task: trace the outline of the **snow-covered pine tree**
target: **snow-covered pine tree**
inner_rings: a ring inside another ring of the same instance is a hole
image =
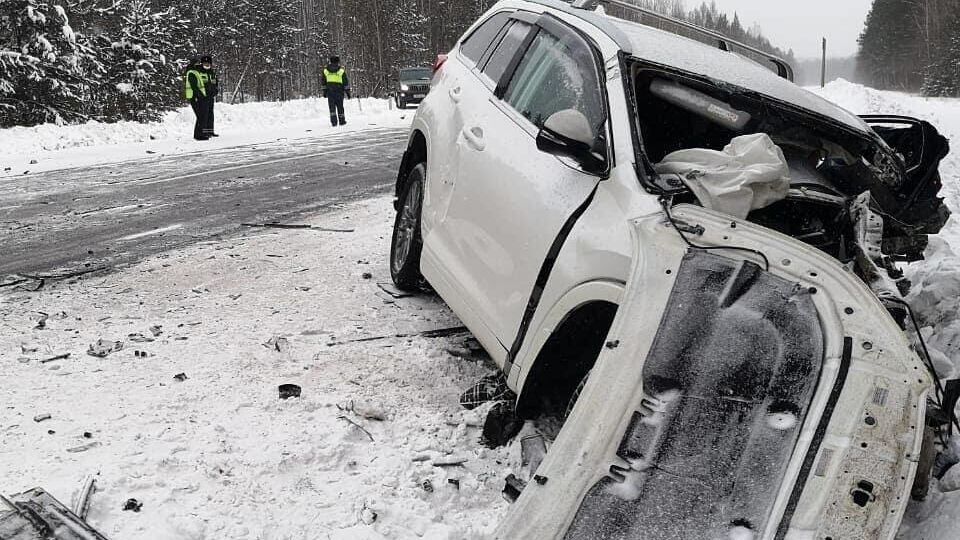
[[[6,0],[0,4],[0,127],[19,125],[34,125],[46,122],[63,123],[88,117],[85,103],[91,95],[92,75],[100,69],[100,65],[84,35],[74,31],[70,24],[66,5],[36,0]]]
[[[178,49],[178,43],[184,32],[184,23],[172,6],[156,13],[148,0],[130,0],[126,2],[116,2],[112,0],[80,0],[77,7],[87,25],[100,31],[93,39],[104,69],[96,79],[96,97],[91,105],[97,108],[100,117],[111,120],[132,120],[144,122],[158,119],[160,114],[182,104],[179,67],[174,56]]]
[[[947,22],[943,32],[935,46],[938,51],[936,58],[926,69],[924,75],[924,84],[921,92],[927,96],[950,97],[960,97],[960,13],[954,13]]]

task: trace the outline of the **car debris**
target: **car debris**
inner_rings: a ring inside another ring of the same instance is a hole
[[[65,506],[40,487],[10,497],[0,496],[0,538],[7,540],[107,540],[107,538],[93,528],[79,515]]]
[[[39,414],[34,416],[33,420],[38,423],[52,418],[52,415],[48,413],[42,413],[44,414]]]
[[[146,336],[141,333],[132,333],[128,335],[128,340],[135,343],[145,343],[154,342],[156,338],[152,337]]]
[[[173,376],[174,381],[182,382],[186,381],[189,377],[184,373],[178,373]]]
[[[331,341],[325,344],[328,347],[338,346],[353,343],[359,343],[397,338],[415,337],[416,336],[428,338],[441,338],[469,332],[467,328],[463,326],[457,326],[455,327],[443,328],[410,333],[399,333],[335,341]]]
[[[283,400],[293,398],[297,398],[301,396],[301,387],[295,384],[288,384],[281,384],[278,388],[279,398]]]
[[[86,519],[87,514],[90,506],[92,496],[96,490],[96,480],[95,476],[89,474],[84,477],[80,490],[77,495],[72,508],[73,512],[82,519]]]
[[[493,374],[487,375],[478,380],[474,385],[462,393],[459,399],[460,405],[467,410],[471,410],[485,403],[493,401],[514,401],[517,397],[510,389],[506,379],[502,372],[498,372]]]
[[[140,512],[143,506],[143,503],[134,498],[129,498],[124,504],[122,508],[123,511],[131,511],[136,513]]]
[[[87,354],[94,357],[103,358],[114,352],[122,350],[124,345],[123,341],[111,341],[100,339],[95,343],[90,345],[88,349]]]
[[[487,415],[482,430],[481,443],[490,448],[497,448],[504,445],[519,434],[525,422],[516,414],[514,401],[498,401],[491,409]]]
[[[95,441],[84,444],[66,449],[67,453],[81,453],[94,448],[101,446],[102,443]]]
[[[42,364],[51,362],[70,358],[71,353],[66,353],[60,354],[52,357],[40,360],[41,365]]]
[[[368,438],[370,442],[374,442],[374,438],[372,434],[366,429],[362,426],[348,417],[344,415],[337,416],[337,418],[345,421],[364,434]]]
[[[350,233],[355,232],[355,229],[332,228],[302,224],[291,224],[269,223],[258,224],[254,223],[244,223],[240,225],[244,227],[261,228],[294,229],[303,229],[327,232]]]
[[[277,352],[282,352],[288,348],[289,343],[286,337],[280,336],[272,336],[267,342],[263,343],[263,346],[269,349],[273,350]]]
[[[358,403],[353,400],[349,400],[341,404],[336,405],[339,410],[353,413],[367,420],[385,421],[388,415],[379,407],[368,404]]]
[[[400,290],[397,287],[390,283],[378,282],[377,286],[390,296],[396,299],[406,298],[412,295],[412,293]],[[363,279],[369,279],[368,277]]]
[[[451,467],[462,466],[470,460],[465,456],[448,456],[446,457],[438,458],[431,460],[431,465],[435,467]]]
[[[48,314],[40,312],[35,324],[34,329],[42,330],[46,328],[46,323],[49,318]]]

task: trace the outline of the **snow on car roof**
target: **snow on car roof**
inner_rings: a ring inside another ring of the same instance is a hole
[[[631,55],[640,59],[669,66],[748,89],[831,118],[859,131],[870,132],[870,128],[857,116],[800,87],[752,60],[736,54],[709,46],[689,38],[637,23],[616,20],[612,22],[630,39],[632,47]]]
[[[558,0],[527,0],[537,4],[560,10],[578,17],[606,34],[628,54],[639,59],[668,66],[741,87],[828,117],[860,132],[871,133],[871,128],[856,115],[808,91],[785,79],[751,59],[707,45],[698,41],[649,26],[617,18],[590,10],[578,9]]]

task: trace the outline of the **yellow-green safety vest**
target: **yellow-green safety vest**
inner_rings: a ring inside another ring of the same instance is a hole
[[[197,70],[188,70],[184,78],[184,95],[185,99],[190,100],[194,98],[194,91],[190,84],[190,78],[191,74],[195,76],[198,82],[198,89],[201,96],[206,97],[206,85],[209,79],[209,75]]]
[[[345,73],[345,69],[341,67],[340,69],[335,72],[332,72],[325,68],[323,72],[327,84],[343,84],[343,80]]]

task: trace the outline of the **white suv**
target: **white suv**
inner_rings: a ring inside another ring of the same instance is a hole
[[[432,88],[416,114],[398,178],[391,269],[397,286],[415,291],[428,283],[465,323],[505,373],[521,416],[564,410],[577,400],[549,453],[498,531],[501,539],[598,538],[690,539],[743,538],[832,539],[893,538],[902,515],[921,456],[925,411],[932,378],[905,331],[909,319],[898,262],[920,259],[927,238],[946,221],[937,169],[947,143],[929,124],[900,116],[862,119],[792,84],[789,65],[704,31],[682,27],[700,42],[554,0],[498,2],[438,64]],[[718,155],[743,136],[762,137],[789,170],[780,196],[751,207],[744,218],[726,210],[706,170],[668,171],[661,165],[689,148]]]

